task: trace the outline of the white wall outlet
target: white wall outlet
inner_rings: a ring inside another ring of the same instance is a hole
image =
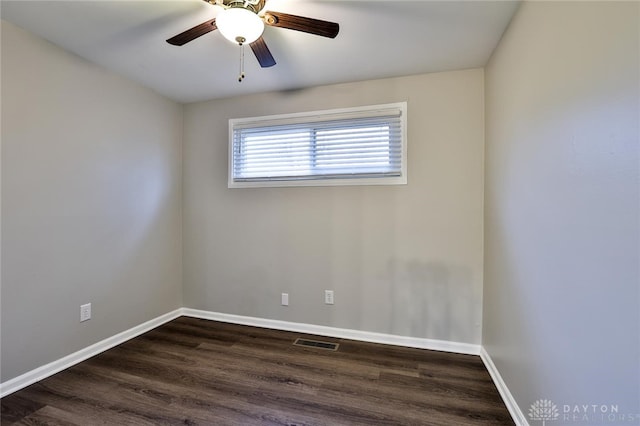
[[[332,290],[325,290],[325,304],[328,304],[333,305],[334,303],[334,291]]]
[[[284,306],[288,306],[289,304],[289,294],[287,293],[282,293],[281,296],[281,305]]]
[[[88,320],[91,319],[91,303],[87,303],[89,304],[85,304],[81,305],[80,310],[80,322],[83,322]]]

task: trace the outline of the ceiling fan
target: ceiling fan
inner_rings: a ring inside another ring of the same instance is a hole
[[[166,40],[169,44],[181,46],[201,36],[217,29],[229,40],[241,46],[248,43],[262,68],[274,66],[276,63],[262,36],[265,24],[269,26],[290,29],[330,38],[335,38],[339,31],[339,24],[321,20],[278,12],[264,11],[266,0],[203,0],[209,3],[223,8],[214,19],[211,19]],[[244,76],[241,69],[240,82]]]

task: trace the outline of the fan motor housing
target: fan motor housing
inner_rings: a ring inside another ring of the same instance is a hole
[[[265,7],[266,0],[208,0],[208,3],[221,6],[225,8],[243,8],[251,11],[257,14],[259,12]]]

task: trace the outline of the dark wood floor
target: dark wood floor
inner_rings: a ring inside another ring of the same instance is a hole
[[[507,410],[479,357],[311,336],[182,317],[2,399],[1,404],[2,425],[333,425],[514,425]],[[341,344],[337,352],[291,345],[297,337],[332,341]]]

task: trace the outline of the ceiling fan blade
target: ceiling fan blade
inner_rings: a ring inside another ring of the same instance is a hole
[[[265,23],[270,26],[291,29],[330,38],[335,38],[339,31],[339,24],[331,22],[278,12],[267,11],[265,14]]]
[[[250,46],[258,61],[261,67],[265,68],[270,67],[276,64],[275,60],[272,55],[265,42],[262,36],[254,42],[250,44]]]
[[[166,41],[170,44],[177,46],[181,46],[199,37],[212,31],[217,29],[216,23],[214,18],[185,31],[167,40]]]

